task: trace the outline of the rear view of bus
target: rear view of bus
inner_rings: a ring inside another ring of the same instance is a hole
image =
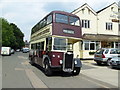
[[[82,66],[80,59],[75,56],[75,51],[74,51],[76,47],[75,48],[75,44],[81,40],[82,36],[81,30],[80,21],[79,17],[70,13],[65,12],[61,11],[53,11],[44,18],[33,27],[31,32],[30,49],[29,57],[31,62],[31,64],[37,64],[44,68],[45,70],[45,74],[47,75],[51,75],[53,71],[59,71],[70,72],[74,74],[74,75],[78,75]],[[79,56],[79,53],[78,54]]]

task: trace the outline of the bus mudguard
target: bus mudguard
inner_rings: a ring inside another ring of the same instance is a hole
[[[74,61],[74,67],[82,67],[82,64],[80,59],[79,58],[75,58]]]

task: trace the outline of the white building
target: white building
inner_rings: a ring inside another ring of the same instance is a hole
[[[82,30],[83,40],[83,41],[79,43],[80,47],[78,47],[80,51],[80,53],[79,57],[84,59],[93,58],[93,54],[92,53],[96,51],[99,48],[118,48],[118,45],[120,48],[120,42],[118,40],[120,37],[120,26],[118,17],[118,13],[120,10],[119,8],[118,10],[118,4],[116,3],[114,3],[98,11],[97,12],[92,9],[88,4],[85,4],[80,7],[72,12],[72,14],[74,14],[80,17],[81,21]]]

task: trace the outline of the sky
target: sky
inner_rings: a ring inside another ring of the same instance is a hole
[[[69,12],[71,12],[78,8],[84,4],[86,3],[92,8],[96,11],[100,10],[105,7],[115,2],[117,3],[120,1],[118,0],[0,0],[0,17],[4,17],[3,18],[7,19],[8,22],[16,24],[24,34],[24,41],[27,40],[29,41],[30,39],[31,28],[43,18],[49,13],[52,11],[57,10]]]

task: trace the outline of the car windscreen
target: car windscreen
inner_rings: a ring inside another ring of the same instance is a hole
[[[104,50],[102,49],[98,50],[97,50],[96,54],[103,54]]]

